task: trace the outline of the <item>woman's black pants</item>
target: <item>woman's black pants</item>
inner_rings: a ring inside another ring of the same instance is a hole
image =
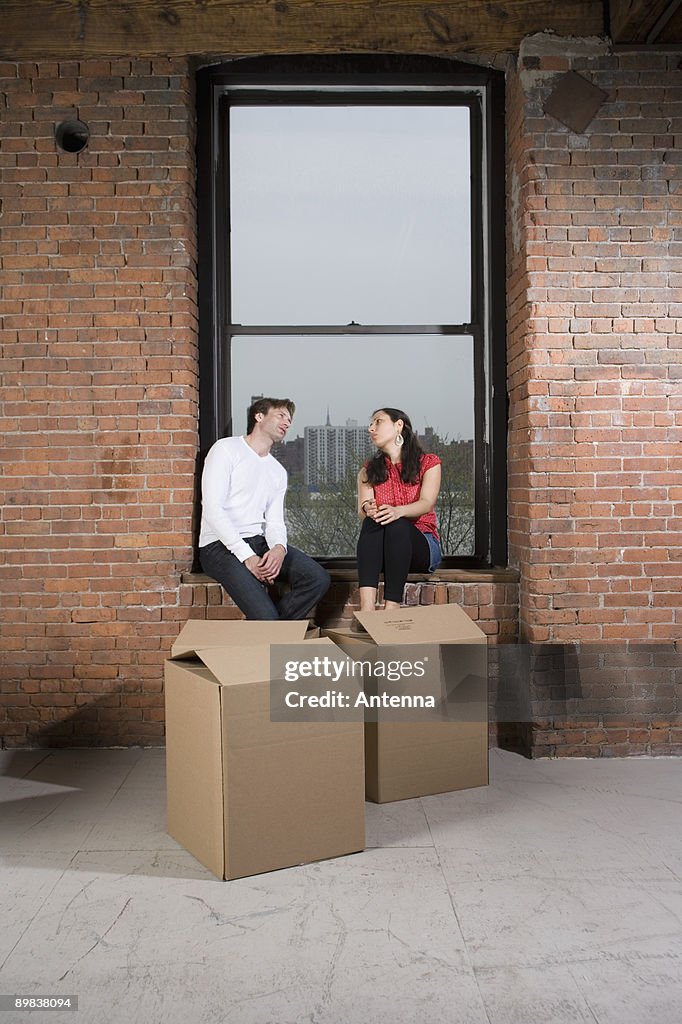
[[[384,572],[384,599],[398,603],[402,601],[404,585],[409,572],[427,572],[430,564],[430,549],[425,537],[410,520],[402,518],[383,526],[368,518],[364,518],[357,546],[358,579],[360,587],[377,587],[380,573]]]

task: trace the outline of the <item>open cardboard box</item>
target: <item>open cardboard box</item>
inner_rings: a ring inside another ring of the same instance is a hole
[[[306,639],[307,622],[204,621],[189,620],[174,643],[165,674],[168,829],[170,834],[218,877],[230,879],[364,850],[363,722],[313,721],[272,722],[270,712],[270,645],[323,643],[335,650],[331,640]]]
[[[487,785],[488,777],[487,637],[460,606],[450,604],[354,614],[368,633],[358,634],[345,630],[323,630],[348,656],[361,661],[394,658],[409,645],[410,653],[431,650],[437,666],[435,685],[440,700],[429,716],[411,719],[408,713],[398,720],[396,714],[377,712],[375,721],[365,721],[365,759],[366,795],[369,800],[380,803]]]

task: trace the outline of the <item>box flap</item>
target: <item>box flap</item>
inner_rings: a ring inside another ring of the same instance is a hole
[[[271,659],[270,642],[245,646],[211,647],[195,651],[195,654],[212,673],[217,681],[222,685],[250,684],[256,682],[269,682],[271,677],[270,669]],[[312,642],[316,648],[320,646],[334,648],[333,642],[328,639],[313,638]],[[273,641],[273,643],[279,643],[284,641]]]
[[[209,648],[216,647],[241,646],[302,641],[305,637],[308,626],[308,620],[287,621],[283,620],[268,621],[238,620],[189,620],[183,627],[171,650],[171,658],[182,658]]]
[[[448,604],[365,612],[356,612],[355,616],[365,628],[370,637],[378,644],[443,643],[480,643],[486,641],[486,636],[461,607],[454,604]]]
[[[222,685],[260,682],[269,680],[270,664],[270,652],[269,645],[243,647],[235,646],[218,648],[214,647],[194,652],[210,670],[217,681]]]

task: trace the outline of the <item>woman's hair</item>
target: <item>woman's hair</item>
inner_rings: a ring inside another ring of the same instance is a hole
[[[379,412],[385,412],[395,424],[399,419],[403,421],[402,435],[404,443],[401,449],[401,478],[404,483],[415,483],[419,480],[420,462],[423,451],[406,413],[396,408],[383,406],[372,413],[372,418]],[[366,472],[368,483],[373,485],[385,482],[388,475],[388,470],[384,453],[380,449],[373,458],[368,462]]]

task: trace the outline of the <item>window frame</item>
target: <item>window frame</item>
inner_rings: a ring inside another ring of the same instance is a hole
[[[506,363],[504,195],[504,76],[499,71],[440,58],[351,55],[315,57],[248,58],[202,69],[197,75],[197,178],[199,321],[200,468],[207,451],[217,439],[231,433],[230,349],[232,336],[419,334],[472,336],[474,357],[474,492],[475,552],[471,555],[445,557],[443,567],[482,568],[507,565],[506,516]],[[470,111],[471,205],[471,274],[470,323],[442,325],[240,325],[230,320],[229,106],[264,104],[316,104],[467,105]],[[320,558],[325,565],[344,567],[355,564],[350,558]]]

